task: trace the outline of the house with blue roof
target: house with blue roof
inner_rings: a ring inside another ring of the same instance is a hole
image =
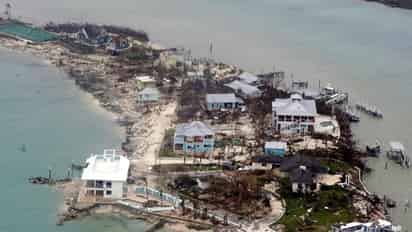
[[[179,153],[212,153],[214,148],[215,137],[215,133],[209,126],[202,122],[198,121],[194,121],[194,122],[178,124],[176,127],[174,138],[174,152]]]

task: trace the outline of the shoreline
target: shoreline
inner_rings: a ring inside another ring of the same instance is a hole
[[[65,77],[69,80],[74,80],[75,86],[88,95],[86,99],[82,99],[84,103],[105,111],[117,125],[123,135],[123,143],[127,142],[129,136],[127,132],[129,127],[123,125],[115,121],[120,119],[129,113],[120,113],[115,111],[110,108],[105,107],[104,103],[106,103],[94,95],[92,91],[83,88],[75,81],[80,77],[71,76],[70,71],[71,65],[57,65],[60,59],[71,59],[68,57],[62,57],[57,55],[50,55],[50,52],[55,49],[59,50],[64,48],[53,42],[49,42],[39,45],[31,45],[9,38],[0,37],[0,49],[4,49],[22,55],[28,55],[39,58],[48,66],[55,68],[60,71],[64,72]],[[161,145],[156,143],[147,145],[146,150],[150,150],[150,152],[141,152],[137,147],[131,152],[127,152],[131,162],[138,165],[137,170],[147,170],[147,167],[155,164],[155,151]],[[58,216],[64,215],[68,209],[68,200],[72,198],[76,193],[72,191],[78,187],[68,186],[64,182],[58,184],[54,187],[56,191],[62,194],[64,200],[61,204],[57,206],[58,210],[57,212]],[[164,127],[172,122],[163,119],[159,121],[166,123],[156,124],[156,133],[152,133],[143,141],[139,143],[148,143],[148,141],[163,139]],[[180,221],[169,221],[162,226],[171,231],[179,231],[188,232],[192,230],[187,227],[187,223]],[[139,120],[146,121],[158,121],[151,119],[161,116],[168,118],[169,114],[174,111],[176,104],[168,105],[170,107],[162,112],[166,111],[166,115],[160,115],[154,111],[148,115],[139,117]],[[137,123],[134,121],[132,127],[134,131],[141,131],[146,134],[150,130],[152,126],[143,126],[145,123]],[[141,220],[142,222],[151,224],[156,221],[149,216],[136,217],[135,215],[127,218]],[[104,209],[101,211],[97,210],[93,213],[97,215],[107,215]],[[88,215],[80,215],[80,218]],[[122,144],[118,144],[120,149]],[[136,128],[135,125],[141,126]],[[146,136],[141,136],[141,138]]]
[[[104,59],[104,62],[110,63],[111,57],[102,56],[101,54],[87,55],[81,55],[67,51],[59,44],[52,43],[48,43],[44,45],[35,45],[19,44],[19,41],[13,44],[10,40],[9,47],[5,48],[15,51],[19,48],[21,53],[29,53],[34,56],[43,58],[48,65],[53,65],[67,74],[70,79],[74,79],[77,87],[90,94],[92,98],[96,100],[97,104],[114,115],[119,119],[123,117],[131,115],[136,118],[131,121],[132,126],[119,126],[126,129],[125,138],[125,143],[130,143],[129,138],[136,137],[133,135],[141,131],[145,136],[139,136],[137,140],[141,140],[141,137],[146,137],[145,141],[138,141],[138,143],[146,143],[145,151],[141,151],[137,145],[134,150],[126,151],[132,163],[135,163],[140,171],[146,170],[147,166],[155,164],[156,160],[155,154],[160,145],[157,141],[163,138],[162,130],[172,125],[171,112],[175,112],[176,104],[168,104],[162,105],[159,109],[159,113],[154,112],[145,116],[139,115],[140,111],[132,111],[127,101],[131,99],[124,99],[125,103],[105,101],[101,98],[97,97],[94,92],[86,88],[77,82],[80,78],[85,77],[90,72],[95,71],[99,73],[99,71],[90,67],[90,65],[94,65],[99,66],[99,58]],[[72,63],[61,64],[61,61],[65,62],[72,58],[73,55],[79,63],[87,63],[74,68]],[[79,75],[72,75],[73,68],[83,69]],[[115,103],[119,106],[122,112],[117,112],[111,106]],[[60,54],[53,54],[53,49],[59,50]],[[162,124],[157,124],[152,129],[154,122],[162,122]],[[4,38],[0,38],[0,42],[3,47]],[[150,127],[153,133],[147,133]],[[108,70],[103,70],[101,76]],[[144,123],[137,123],[140,119]],[[132,130],[132,133],[127,133],[128,130]],[[170,119],[170,121],[166,121],[163,119]],[[165,109],[160,109],[164,106]],[[144,126],[141,124],[147,124]]]

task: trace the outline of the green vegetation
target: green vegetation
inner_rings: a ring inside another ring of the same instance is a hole
[[[215,147],[218,148],[223,148],[228,145],[236,145],[234,146],[242,145],[242,139],[238,138],[225,137],[223,138],[215,141]]]
[[[356,215],[350,200],[349,193],[345,190],[339,187],[324,187],[319,193],[302,195],[295,194],[290,192],[287,178],[286,179],[281,180],[281,196],[285,199],[287,207],[285,215],[277,223],[285,225],[285,231],[328,231],[333,224],[340,222],[349,222],[356,219]]]
[[[333,160],[321,159],[320,162],[322,166],[329,169],[329,173],[332,174],[340,173],[344,173],[348,172],[351,168],[351,166],[347,163],[343,161]]]

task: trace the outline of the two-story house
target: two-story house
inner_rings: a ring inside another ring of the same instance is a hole
[[[86,190],[86,196],[95,197],[96,199],[101,198],[118,199],[126,197],[127,191],[127,180],[130,162],[125,156],[117,155],[115,150],[109,149],[111,150],[104,150],[104,154],[94,155],[86,160],[87,166],[83,171],[81,178],[84,182],[85,192]]]
[[[194,121],[194,122],[178,124],[176,127],[174,138],[174,152],[179,153],[179,152],[184,153],[209,153],[213,152],[214,146],[214,137],[215,135],[213,130],[208,126],[204,123],[199,121]]]
[[[277,133],[284,134],[299,134],[301,135],[314,132],[315,117],[317,116],[317,112],[316,105],[314,100],[303,99],[300,94],[292,94],[290,98],[286,99],[276,99],[272,103],[272,112],[273,128]]]

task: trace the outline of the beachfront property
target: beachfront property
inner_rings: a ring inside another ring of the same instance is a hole
[[[291,184],[292,191],[295,193],[306,193],[319,192],[321,184],[320,181],[320,176],[327,173],[327,169],[321,166],[320,162],[315,159],[308,157],[300,155],[296,155],[283,158],[280,165],[280,170],[283,175],[288,177]]]
[[[273,123],[272,125],[275,132],[282,134],[298,134],[302,135],[314,132],[315,117],[317,116],[317,112],[316,105],[314,100],[307,99],[303,99],[300,94],[292,94],[290,98],[286,99],[276,99],[272,103],[272,117]]]
[[[176,127],[174,138],[174,152],[179,153],[209,153],[213,152],[214,146],[214,142],[215,134],[213,130],[209,126],[202,122],[198,121],[194,121],[194,122],[178,124]]]
[[[104,46],[109,43],[111,38],[110,37],[106,30],[102,27],[90,24],[87,24],[77,32],[75,36],[80,42],[89,46],[100,47],[100,46]]]
[[[398,232],[402,231],[402,227],[400,226],[394,225],[390,222],[385,220],[379,219],[378,221],[372,222],[363,223],[357,222],[353,222],[345,224],[339,224],[332,226],[332,232]]]
[[[81,179],[84,183],[86,196],[99,198],[118,199],[126,197],[127,191],[127,181],[130,162],[126,157],[116,154],[116,150],[110,149],[106,149],[103,154],[93,155],[86,160],[87,167],[83,169]]]
[[[160,97],[160,92],[155,88],[147,87],[142,90],[143,91],[138,92],[137,97],[137,102],[140,104],[144,104],[155,103],[159,101]]]
[[[207,108],[209,111],[226,109],[224,110],[231,110],[239,108],[243,103],[243,101],[235,96],[235,94],[231,93],[226,93],[224,94],[207,94],[206,97]]]
[[[286,142],[276,141],[269,141],[271,142],[266,142],[264,146],[264,151],[266,155],[270,155],[283,156],[286,154],[287,150],[287,144]]]
[[[238,93],[241,97],[248,98],[255,98],[260,96],[262,92],[256,87],[254,86],[238,80],[236,80],[224,85],[234,90],[237,95]]]

